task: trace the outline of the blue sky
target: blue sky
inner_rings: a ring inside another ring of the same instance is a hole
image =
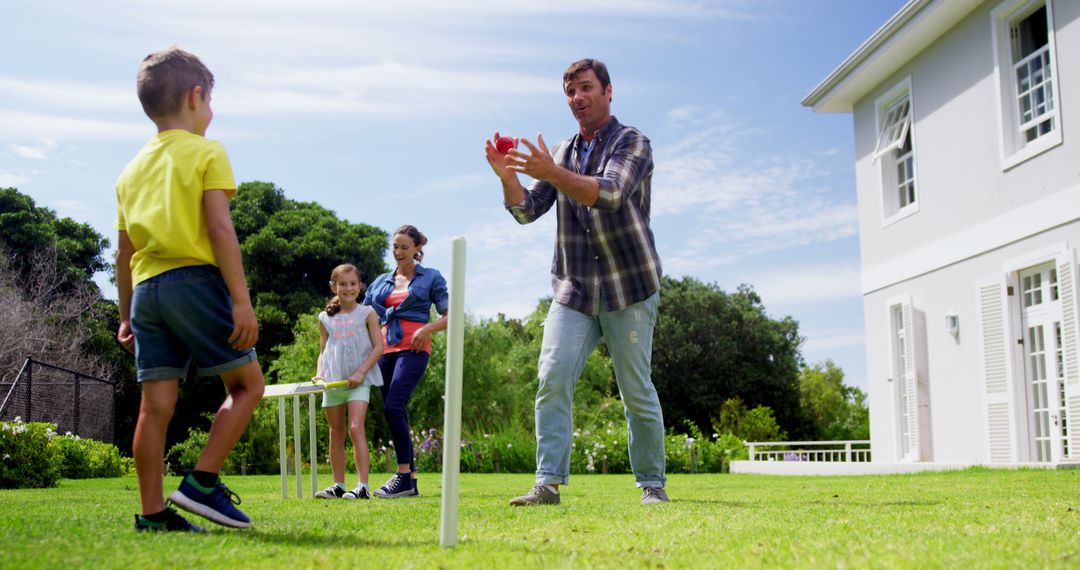
[[[431,237],[426,264],[447,268],[450,237],[463,234],[468,239],[466,310],[480,316],[525,316],[550,289],[549,273],[555,216],[521,227],[502,208],[499,186],[483,158],[483,141],[495,131],[533,139],[541,131],[550,145],[577,130],[561,91],[561,73],[572,60],[591,56],[607,62],[613,80],[613,114],[651,137],[655,157],[653,227],[667,275],[692,276],[732,291],[740,282],[754,285],[773,317],[789,315],[800,321],[808,363],[831,358],[844,368],[849,383],[866,389],[851,116],[815,114],[798,104],[809,91],[904,4],[901,0],[608,0],[560,3],[531,0],[358,2],[338,0],[316,2],[103,0],[98,2],[5,0],[0,6],[6,32],[0,36],[0,186],[14,186],[60,214],[91,224],[114,242],[115,180],[122,167],[154,132],[134,96],[135,73],[142,56],[173,44],[198,54],[215,74],[214,119],[207,136],[225,143],[238,181],[271,180],[294,199],[319,202],[349,220],[391,229],[411,222]]]

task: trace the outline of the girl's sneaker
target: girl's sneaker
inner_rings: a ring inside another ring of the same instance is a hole
[[[335,499],[346,498],[347,492],[335,483],[326,489],[315,494],[315,498],[326,499]]]
[[[342,498],[348,500],[365,500],[370,499],[370,494],[367,486],[361,484],[352,490],[344,493]]]
[[[206,532],[205,528],[191,523],[171,508],[167,508],[165,512],[165,517],[163,521],[153,521],[142,515],[136,514],[134,528],[138,531],[176,531],[201,533]]]
[[[248,528],[251,523],[249,518],[233,505],[239,505],[241,501],[238,495],[230,490],[218,479],[217,484],[209,488],[201,486],[190,473],[182,481],[177,491],[173,492],[169,497],[170,502],[189,512],[202,516],[218,524],[234,528]]]
[[[418,491],[413,478],[410,473],[398,473],[393,476],[378,490],[374,492],[375,497],[382,498],[400,498],[414,496],[418,496]]]

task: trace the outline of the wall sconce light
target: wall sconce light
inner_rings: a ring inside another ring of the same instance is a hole
[[[945,326],[946,330],[953,338],[958,340],[959,330],[959,317],[958,313],[954,311],[951,311],[945,314]]]

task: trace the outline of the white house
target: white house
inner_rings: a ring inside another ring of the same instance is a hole
[[[1060,464],[1080,462],[1080,352],[1077,250],[1080,245],[1080,0],[912,0],[807,95],[802,104],[818,112],[853,113],[872,450],[873,463],[986,464]]]

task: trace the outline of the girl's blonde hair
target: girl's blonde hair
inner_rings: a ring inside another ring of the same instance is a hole
[[[332,270],[330,281],[332,287],[342,275],[351,272],[355,273],[359,281],[361,274],[358,268],[351,264],[341,264]],[[333,316],[340,312],[341,308],[339,297],[335,294],[327,304],[325,308],[326,312],[329,316]],[[365,288],[365,284],[361,282],[360,287],[361,293]]]

